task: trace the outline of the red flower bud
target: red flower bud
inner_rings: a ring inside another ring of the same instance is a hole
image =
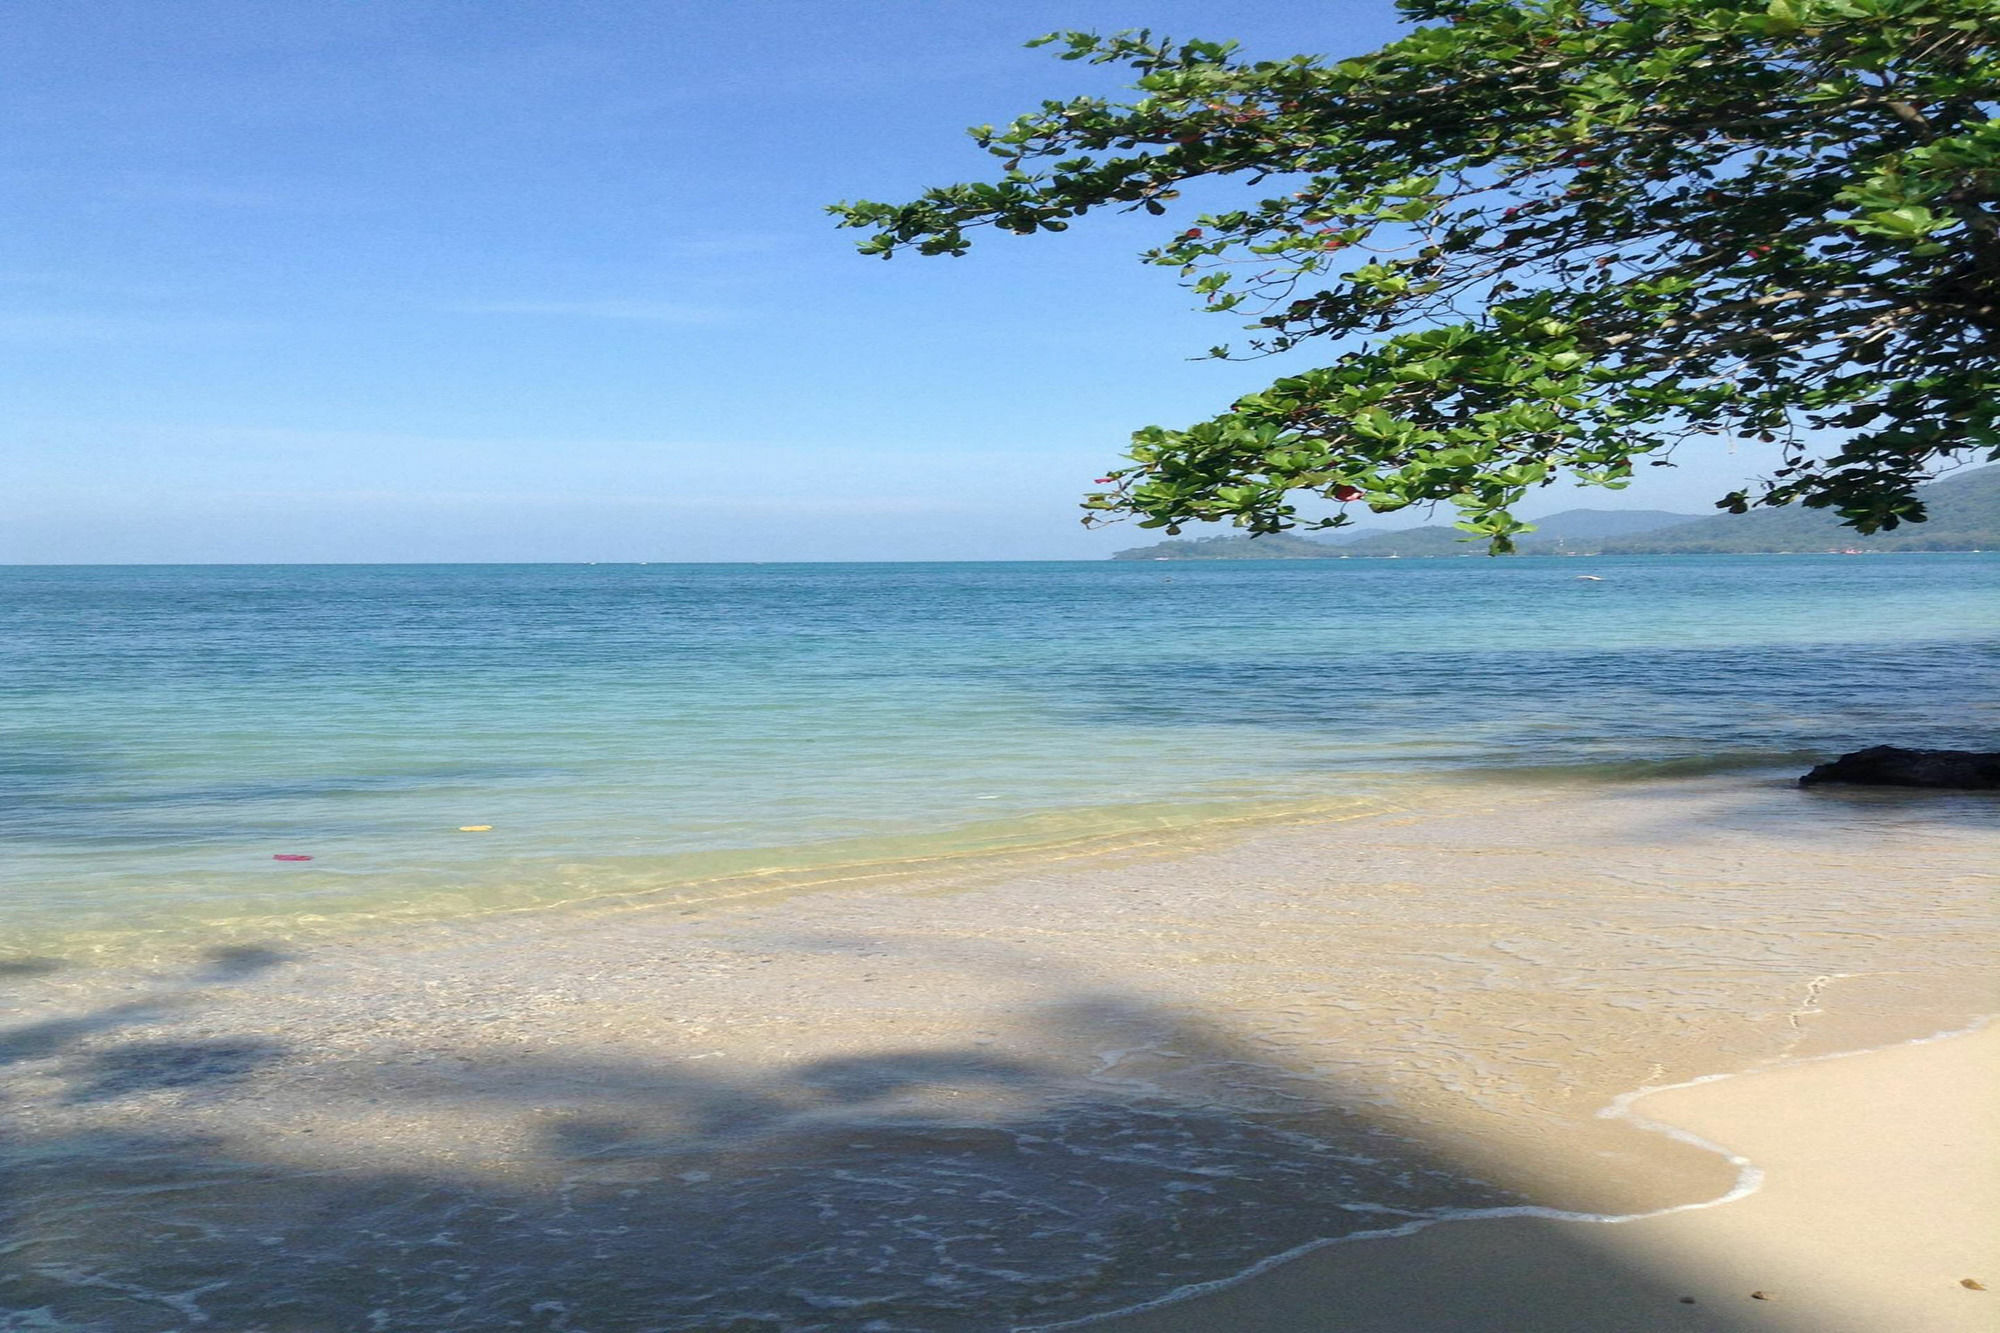
[[[1341,483],[1333,488],[1333,497],[1342,502],[1349,502],[1361,499],[1366,493],[1359,488]]]

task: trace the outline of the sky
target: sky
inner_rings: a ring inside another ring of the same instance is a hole
[[[1238,331],[1136,255],[1186,221],[1102,214],[1059,236],[993,238],[962,259],[863,259],[823,210],[838,199],[905,200],[928,186],[991,173],[964,127],[1007,120],[1049,98],[1118,90],[1117,71],[1061,62],[1022,43],[1047,29],[1148,27],[1180,37],[1238,38],[1252,55],[1358,54],[1396,35],[1389,2],[830,0],[571,0],[549,3],[311,0],[14,0],[0,66],[0,209],[0,563],[1063,559],[1100,557],[1156,536],[1128,526],[1086,532],[1076,504],[1140,426],[1189,424],[1268,381],[1279,367],[1192,359]],[[1699,512],[1756,467],[1717,444],[1621,493],[1541,494],[1529,509],[1640,507]]]

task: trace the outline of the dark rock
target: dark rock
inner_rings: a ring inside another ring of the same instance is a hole
[[[2000,752],[1908,749],[1890,746],[1877,746],[1848,754],[1815,767],[1799,780],[1802,787],[1828,782],[1915,787],[1967,789],[2000,789]]]

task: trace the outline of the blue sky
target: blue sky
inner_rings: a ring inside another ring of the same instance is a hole
[[[1149,26],[1180,36],[1236,37],[1257,54],[1361,52],[1395,33],[1387,0],[1304,4],[856,0],[526,4],[16,0],[0,65],[0,188],[9,220],[0,251],[0,562],[1091,558],[1151,536],[1127,527],[1086,533],[1074,504],[1138,426],[1200,419],[1275,370],[1188,360],[1235,330],[1134,256],[1176,221],[1106,215],[1059,237],[997,238],[963,260],[862,260],[822,211],[838,198],[894,199],[987,170],[962,128],[1006,119],[1045,98],[1116,89],[1114,72],[1059,62],[1020,44],[1048,28]],[[1545,496],[1539,510],[1584,504],[1700,510],[1745,471],[1718,447],[1621,495]]]

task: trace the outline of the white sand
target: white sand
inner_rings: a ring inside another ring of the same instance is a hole
[[[1350,1242],[1321,1249],[1234,1287],[1094,1326],[1110,1333],[1452,1331],[1795,1330],[1799,1333],[1951,1333],[2000,1327],[2000,1028],[1976,1034],[1802,1064],[1650,1094],[1636,1104],[1637,1115],[1682,1128],[1747,1157],[1765,1172],[1761,1189],[1735,1202],[1614,1225],[1522,1219],[1479,1220],[1438,1225],[1410,1237]],[[1993,1290],[1966,1289],[1968,1277]]]

